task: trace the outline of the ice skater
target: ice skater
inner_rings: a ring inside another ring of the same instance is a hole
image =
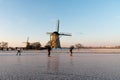
[[[51,47],[49,45],[48,50],[48,57],[50,57],[51,51]]]
[[[69,49],[70,53],[70,55],[71,57],[73,52],[72,51],[74,48],[74,46],[71,46]]]
[[[20,56],[21,54],[21,49],[17,49],[17,54],[15,54]]]
[[[48,57],[50,57],[51,51],[51,46],[44,46],[47,48],[48,52]]]

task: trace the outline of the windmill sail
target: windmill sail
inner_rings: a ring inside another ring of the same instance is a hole
[[[29,41],[29,37],[27,37],[27,44]]]
[[[52,32],[48,32],[45,34],[52,34]]]
[[[69,33],[60,33],[59,35],[69,36],[73,36]]]
[[[57,28],[57,32],[59,32],[59,25],[60,21],[58,19]]]

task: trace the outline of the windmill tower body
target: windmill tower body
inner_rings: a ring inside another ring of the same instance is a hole
[[[59,21],[58,19],[57,27],[57,31],[50,33],[52,32],[47,32],[47,34],[50,34],[50,44],[51,42],[50,46],[53,48],[61,48],[60,41],[60,36],[62,35],[67,36],[71,36],[71,34],[69,34],[59,33]]]
[[[54,48],[61,48],[59,35],[58,32],[53,32],[51,36],[52,37],[51,40],[51,47]]]

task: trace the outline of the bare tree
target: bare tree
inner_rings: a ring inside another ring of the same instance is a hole
[[[41,47],[41,43],[39,42],[34,42],[33,44],[32,42],[30,46],[33,48],[31,49],[40,49]]]
[[[8,42],[0,42],[0,49],[2,50],[7,49],[8,51]]]
[[[0,45],[0,47],[5,48],[9,47],[8,46],[8,42],[1,42]]]
[[[83,48],[83,45],[79,43],[74,46],[78,49]]]

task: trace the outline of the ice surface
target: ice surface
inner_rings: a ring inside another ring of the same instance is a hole
[[[120,80],[120,53],[118,49],[117,54],[114,54],[113,50],[109,51],[108,50],[106,55],[104,52],[104,50],[100,51],[101,50],[83,50],[77,51],[76,49],[73,53],[73,57],[69,56],[69,52],[66,50],[53,50],[51,53],[51,57],[48,57],[47,55],[47,51],[43,50],[45,51],[23,51],[21,56],[16,56],[16,51],[8,51],[0,52],[0,80]],[[96,53],[99,52],[99,54]]]

